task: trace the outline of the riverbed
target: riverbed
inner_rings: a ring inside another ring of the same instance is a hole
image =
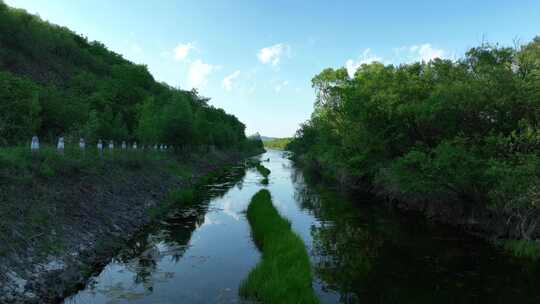
[[[271,150],[261,156],[264,165],[271,170],[268,186],[261,184],[262,177],[254,170],[238,166],[217,183],[207,186],[204,197],[193,205],[173,210],[160,222],[144,230],[124,249],[82,290],[64,301],[69,304],[90,303],[241,303],[238,293],[238,286],[260,259],[260,255],[251,238],[249,225],[244,214],[250,199],[259,189],[268,188],[280,213],[291,221],[293,230],[302,237],[310,254],[314,276],[314,288],[322,303],[510,303],[540,303],[540,269],[537,264],[511,258],[492,245],[447,226],[431,223],[417,214],[405,214],[387,207],[372,197],[345,197],[329,187],[307,181],[302,171],[284,156],[284,152]]]

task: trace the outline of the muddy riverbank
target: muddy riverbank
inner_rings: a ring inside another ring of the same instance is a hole
[[[229,152],[214,152],[204,155],[187,153],[180,156],[138,157],[138,156],[106,158],[93,165],[62,164],[52,175],[34,174],[22,176],[11,175],[11,179],[2,179],[0,185],[2,204],[0,211],[2,215],[2,236],[0,240],[0,303],[55,303],[82,287],[90,276],[109,262],[111,257],[131,239],[146,225],[152,221],[152,217],[166,200],[169,191],[191,188],[205,177],[228,165],[236,163],[247,155]],[[36,160],[36,170],[42,170],[44,161]]]

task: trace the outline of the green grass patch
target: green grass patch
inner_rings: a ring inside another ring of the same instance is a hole
[[[263,144],[265,148],[280,150],[285,150],[287,145],[291,142],[292,138],[276,138],[278,139],[266,140],[268,141],[263,141]]]
[[[260,190],[252,199],[247,211],[247,217],[252,229],[252,235],[257,246],[262,253],[262,260],[250,273],[240,286],[240,295],[244,298],[268,304],[275,303],[319,303],[312,287],[312,279],[311,266],[305,246],[300,237],[292,231],[290,222],[282,217],[272,203],[271,196],[268,190]]]
[[[173,190],[168,193],[167,198],[164,202],[153,207],[148,209],[148,213],[150,217],[150,219],[154,221],[159,219],[166,215],[174,206],[187,206],[191,205],[196,201],[197,197],[196,188],[187,188],[185,189]]]
[[[272,171],[267,168],[259,163],[257,163],[255,167],[256,167],[257,171],[263,176],[263,180],[260,182],[264,185],[267,185],[269,182],[268,176],[269,176],[271,172]]]
[[[503,249],[510,254],[515,257],[536,260],[540,259],[540,244],[532,241],[522,240],[505,240],[501,241],[496,242],[503,247]]]
[[[266,178],[270,175],[271,171],[267,168],[260,164],[257,164],[256,167],[257,171],[265,178]]]

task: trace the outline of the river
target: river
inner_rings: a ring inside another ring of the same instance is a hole
[[[191,206],[171,211],[161,222],[146,229],[123,250],[81,291],[64,301],[68,304],[96,303],[241,303],[238,293],[238,286],[260,259],[260,254],[252,241],[245,211],[251,197],[264,186],[270,190],[274,203],[281,213],[291,221],[293,230],[303,238],[310,254],[315,278],[314,287],[322,303],[508,303],[540,303],[540,269],[536,263],[514,260],[487,243],[444,225],[434,224],[415,214],[404,214],[384,207],[372,198],[346,198],[327,187],[307,182],[302,173],[279,151],[271,150],[260,157],[271,171],[269,185],[260,184],[261,177],[255,170],[236,167],[218,183],[209,185],[204,199]]]

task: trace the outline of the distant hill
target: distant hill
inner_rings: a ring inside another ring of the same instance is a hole
[[[280,138],[272,137],[264,136],[260,136],[260,137],[263,142],[266,141],[270,141],[275,140]]]
[[[270,138],[272,139],[263,140],[264,147],[267,148],[280,150],[284,150],[287,145],[292,139],[293,138]]]

